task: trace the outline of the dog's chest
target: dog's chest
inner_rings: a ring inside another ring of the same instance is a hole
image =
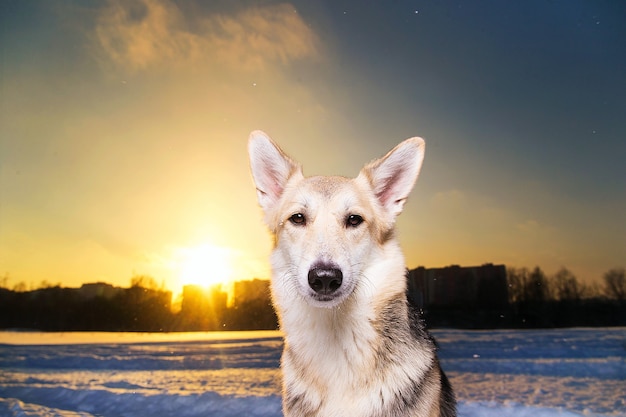
[[[353,417],[390,416],[388,410],[406,407],[403,396],[411,386],[423,378],[432,361],[432,351],[419,348],[419,343],[406,340],[394,340],[390,343],[385,343],[384,338],[365,316],[355,321],[310,322],[300,325],[298,330],[288,337],[283,359],[283,370],[286,398],[293,398],[293,412],[288,416],[348,416]]]
[[[376,339],[375,332],[368,325],[362,328],[334,330],[332,334],[318,333],[303,344],[299,343],[286,347],[283,357],[283,372],[285,385],[295,396],[301,396],[320,412],[316,415],[325,416],[360,416],[377,408],[377,403],[381,401],[384,382],[384,376],[378,371]]]

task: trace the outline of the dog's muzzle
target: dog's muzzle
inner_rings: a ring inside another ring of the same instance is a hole
[[[335,268],[312,268],[308,274],[308,281],[310,288],[314,290],[318,294],[324,296],[329,296],[336,292],[340,288],[343,278],[342,270]]]

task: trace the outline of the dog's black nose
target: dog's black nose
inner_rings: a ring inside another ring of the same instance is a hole
[[[309,285],[316,293],[326,295],[334,293],[342,284],[343,275],[340,269],[332,268],[314,268],[309,271],[308,278]]]

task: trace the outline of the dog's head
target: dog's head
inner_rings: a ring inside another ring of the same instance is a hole
[[[251,168],[257,191],[258,200],[264,212],[266,223],[275,237],[275,248],[272,255],[274,290],[281,297],[302,296],[311,306],[332,308],[339,305],[350,296],[359,285],[370,286],[373,292],[388,285],[404,286],[404,262],[393,236],[394,220],[401,211],[418,175],[424,155],[424,141],[420,138],[407,139],[383,157],[364,166],[356,178],[318,176],[305,178],[299,164],[292,160],[264,132],[256,131],[250,135],[249,148]],[[389,274],[387,261],[400,272],[401,283],[386,283],[384,277]]]

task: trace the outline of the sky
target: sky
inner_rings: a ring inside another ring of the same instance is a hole
[[[0,277],[10,286],[22,281],[37,286],[43,281],[74,287],[97,280],[127,287],[133,275],[148,275],[174,291],[186,283],[269,277],[271,238],[263,224],[249,170],[246,146],[250,131],[261,128],[304,166],[305,175],[332,174],[355,176],[363,164],[382,155],[409,136],[426,138],[426,156],[419,180],[396,225],[409,268],[494,263],[515,267],[540,267],[549,274],[565,266],[584,282],[599,281],[606,270],[626,265],[626,3],[607,1],[356,1],[179,1],[164,0],[27,2],[10,0],[0,2]]]

